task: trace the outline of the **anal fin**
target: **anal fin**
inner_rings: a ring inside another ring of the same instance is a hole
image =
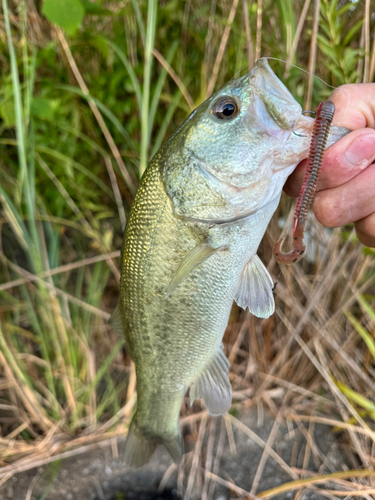
[[[194,381],[190,388],[190,403],[192,404],[195,399],[202,398],[210,415],[215,416],[221,415],[227,412],[231,405],[232,397],[232,390],[228,375],[230,364],[223,351],[223,346],[221,345],[218,351],[205,369],[201,374],[198,379]]]
[[[272,292],[273,284],[271,276],[257,255],[254,255],[244,268],[239,278],[234,299],[239,306],[244,309],[248,308],[251,313],[260,318],[267,318],[273,314],[275,309],[274,297]]]

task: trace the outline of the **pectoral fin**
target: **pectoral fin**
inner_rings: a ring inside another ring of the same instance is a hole
[[[108,322],[112,329],[117,333],[121,335],[125,334],[124,333],[121,314],[119,304],[119,302],[118,302]]]
[[[251,313],[260,318],[267,318],[273,314],[275,309],[274,299],[272,291],[273,285],[272,279],[269,273],[257,255],[255,255],[247,264],[244,268],[237,283],[237,287],[234,299],[239,306],[244,309],[248,308]]]
[[[197,246],[190,251],[184,258],[181,262],[168,287],[167,295],[170,295],[180,283],[190,272],[196,268],[208,258],[216,252],[224,249],[224,247],[214,248],[208,244],[204,243]]]
[[[197,380],[190,386],[190,402],[193,403],[194,399],[202,398],[210,415],[215,416],[221,415],[227,412],[230,407],[232,399],[232,390],[228,375],[230,364],[223,351],[223,346],[221,345],[218,351],[205,370],[201,374]]]

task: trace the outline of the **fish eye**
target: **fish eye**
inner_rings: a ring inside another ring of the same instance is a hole
[[[238,114],[239,110],[238,106],[236,102],[232,97],[228,96],[223,96],[218,99],[213,105],[211,111],[215,116],[216,118],[221,119],[232,119]]]

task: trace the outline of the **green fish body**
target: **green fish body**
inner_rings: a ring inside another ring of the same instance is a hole
[[[273,285],[270,275],[255,253],[279,201],[284,183],[297,164],[307,156],[313,120],[302,115],[300,106],[271,70],[266,60],[261,59],[246,76],[230,82],[193,112],[183,125],[161,148],[150,163],[142,179],[132,207],[124,238],[119,303],[112,323],[118,323],[120,315],[128,352],[135,364],[137,380],[137,409],[129,429],[124,460],[134,467],[140,467],[147,462],[158,444],[163,444],[177,462],[183,451],[178,419],[184,395],[190,387],[190,401],[202,397],[211,416],[223,414],[230,408],[232,393],[228,376],[229,363],[223,352],[222,339],[234,299],[242,307],[259,317],[267,318],[274,312]],[[348,132],[334,127],[331,144]]]

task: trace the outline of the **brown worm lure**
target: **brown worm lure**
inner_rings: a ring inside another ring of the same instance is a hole
[[[291,251],[284,253],[282,249],[285,237],[280,238],[275,245],[273,252],[278,263],[289,264],[299,261],[305,252],[304,233],[307,216],[308,211],[312,203],[315,194],[317,182],[321,167],[330,127],[333,117],[335,109],[334,104],[330,101],[325,101],[320,104],[317,110],[312,136],[307,167],[304,179],[299,195],[294,215],[293,234],[293,239]]]

